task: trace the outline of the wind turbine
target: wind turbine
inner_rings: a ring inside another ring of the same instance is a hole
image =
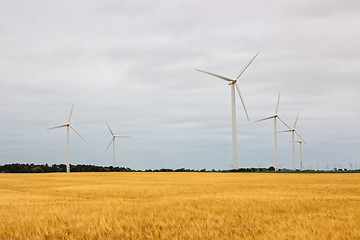
[[[114,135],[114,134],[109,126],[107,122],[105,122],[112,136],[112,139],[109,144],[107,148],[106,147],[106,151],[107,151],[111,144],[112,142],[113,144],[113,167],[115,167],[115,138],[122,138],[131,137],[129,136],[124,136]]]
[[[246,114],[247,119],[249,120],[248,114],[245,105],[244,101],[237,83],[238,80],[243,73],[249,66],[259,53],[258,51],[256,54],[243,68],[235,77],[236,78],[231,78],[225,77],[212,73],[197,69],[195,69],[195,70],[214,76],[223,80],[228,81],[228,85],[232,86],[231,87],[231,95],[232,117],[232,141],[233,159],[233,163],[232,165],[233,169],[238,169],[238,162],[237,141],[236,119],[235,97],[235,86],[238,93],[243,106]]]
[[[269,117],[268,117],[255,121],[256,122],[262,121],[270,119],[274,119],[274,137],[275,155],[275,171],[278,171],[279,167],[278,166],[278,160],[277,143],[277,127],[276,120],[277,118],[286,126],[290,129],[290,127],[282,120],[278,114],[279,105],[280,97],[280,92],[279,92],[277,104],[275,110],[275,114]]]
[[[65,124],[61,125],[47,129],[45,130],[50,130],[52,129],[66,127],[67,129],[67,155],[66,170],[68,174],[70,172],[69,155],[69,128],[70,128],[75,132],[85,141],[85,139],[76,131],[74,127],[70,125],[70,122],[74,105],[74,102],[73,104],[69,115],[68,122]]]
[[[296,130],[295,128],[296,126],[299,114],[298,112],[293,128],[291,128],[291,129],[279,132],[279,133],[290,132],[292,133],[292,148],[293,164],[293,171],[296,171],[295,161],[295,157],[294,140],[294,134],[296,133],[298,137],[302,140],[302,142],[306,144],[305,140],[302,138]]]
[[[301,141],[297,141],[295,142],[299,143],[300,149],[300,171],[302,171],[302,143],[306,143],[304,142],[300,140]]]

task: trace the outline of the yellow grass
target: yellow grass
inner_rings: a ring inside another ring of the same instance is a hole
[[[51,174],[0,174],[0,239],[360,239],[360,174],[302,174],[208,173],[53,173]]]

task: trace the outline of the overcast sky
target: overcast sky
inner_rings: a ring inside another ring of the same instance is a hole
[[[278,92],[281,92],[279,114],[291,126],[300,112],[297,129],[308,143],[303,154],[303,168],[350,167],[360,166],[360,2],[356,0],[334,1],[330,0],[280,1],[110,1],[35,1],[0,0],[0,164],[13,163],[58,164],[66,162],[66,128],[45,131],[44,129],[66,123],[73,101],[75,105],[71,123],[86,140],[82,141],[74,132],[70,132],[70,163],[78,164],[112,165],[112,151],[104,152],[112,137],[105,124],[106,120],[116,134],[133,136],[116,142],[116,165],[137,169],[160,168],[229,169],[232,162],[230,86],[224,81],[193,70],[199,68],[232,78],[260,50],[258,56],[238,81],[250,118],[248,122],[238,97],[236,99],[238,138],[239,167],[268,167],[274,164],[273,121],[253,122],[274,113]],[[283,167],[292,168],[291,134],[278,134],[279,164]],[[296,145],[296,164],[299,169],[299,146]],[[278,130],[286,130],[279,121]]]

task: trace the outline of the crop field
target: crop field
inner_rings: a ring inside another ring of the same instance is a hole
[[[282,173],[156,173],[135,172],[131,173],[94,173],[0,174],[0,239],[360,239],[360,174],[352,173],[322,174]]]

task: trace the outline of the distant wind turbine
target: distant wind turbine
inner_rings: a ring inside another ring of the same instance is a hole
[[[246,114],[247,119],[249,120],[248,114],[245,105],[244,101],[237,83],[238,80],[243,73],[249,66],[259,53],[259,51],[243,68],[235,77],[236,78],[231,78],[225,77],[212,73],[197,69],[196,70],[216,77],[229,82],[228,85],[232,86],[231,87],[231,94],[232,116],[232,141],[233,159],[233,163],[232,165],[233,169],[238,169],[238,163],[237,142],[237,137],[236,122],[236,118],[235,97],[235,86],[238,93],[243,106]]]
[[[74,127],[70,125],[70,122],[74,105],[74,102],[73,104],[69,115],[68,122],[65,124],[61,125],[47,129],[45,130],[50,130],[52,129],[66,127],[67,129],[67,155],[66,170],[69,174],[70,171],[69,156],[69,128],[70,128],[75,132],[85,141],[85,139],[76,131]]]
[[[302,145],[303,141],[299,140],[301,141],[297,141],[295,142],[299,143],[300,149],[300,171],[302,171]]]
[[[115,167],[115,138],[126,138],[131,136],[124,136],[114,135],[114,134],[109,126],[107,122],[105,122],[112,136],[112,139],[109,144],[105,151],[107,151],[111,144],[112,142],[113,144],[113,167]]]
[[[304,140],[295,129],[299,115],[299,112],[298,114],[295,121],[293,128],[283,131],[282,131],[278,133],[291,132],[292,134],[292,148],[293,164],[293,171],[296,171],[295,158],[294,140],[294,134],[295,132],[298,136],[302,141],[302,142],[306,144],[306,142]]]
[[[278,171],[279,167],[278,160],[277,143],[277,127],[276,120],[277,118],[286,126],[290,129],[290,127],[282,120],[278,114],[279,105],[280,97],[280,92],[279,92],[277,104],[275,110],[275,114],[269,117],[268,117],[255,121],[256,122],[262,121],[274,118],[274,137],[275,155],[275,171]]]

